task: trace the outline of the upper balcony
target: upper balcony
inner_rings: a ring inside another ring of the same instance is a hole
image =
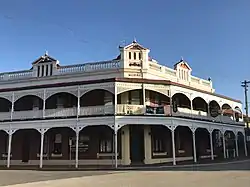
[[[5,98],[0,98],[0,121],[19,120],[43,119],[60,118],[73,118],[85,116],[93,116],[114,115],[114,95],[106,90],[99,89],[93,90],[86,93],[79,98],[72,94],[67,92],[61,92],[54,94],[50,96],[44,100],[38,96],[32,95],[27,95],[22,97],[18,99],[13,103]]]
[[[191,119],[207,121],[220,123],[231,124],[235,124],[244,125],[242,115],[241,109],[238,107],[233,108],[229,105],[225,103],[224,104],[220,104],[213,100],[208,103],[201,97],[195,97],[192,101],[185,95],[181,93],[174,94],[171,99],[167,96],[156,92],[146,90],[146,97],[144,105],[141,98],[140,100],[142,94],[140,90],[136,91],[134,90],[127,92],[118,95],[118,104],[116,110],[117,115],[144,115],[167,116],[171,116],[175,117]],[[132,100],[127,99],[132,96],[130,95],[134,95]],[[169,101],[172,100],[172,103]]]
[[[142,90],[136,90],[126,91],[117,95],[117,106],[114,105],[115,98],[114,94],[106,90],[100,89],[96,89],[83,94],[79,98],[68,92],[59,92],[52,95],[45,99],[46,100],[34,95],[27,95],[17,99],[12,105],[12,102],[5,98],[0,98],[0,121],[9,121],[24,120],[41,119],[64,118],[73,118],[90,116],[119,115],[146,115],[167,116],[171,116],[191,119],[211,121],[214,122],[232,124],[241,124],[243,123],[241,110],[237,107],[233,108],[227,104],[219,105],[215,100],[208,103],[203,99],[199,97],[194,98],[191,102],[184,94],[178,93],[171,98],[163,94],[154,91],[148,90],[145,91],[145,103],[143,104],[143,100]]]

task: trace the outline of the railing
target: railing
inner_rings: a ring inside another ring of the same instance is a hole
[[[110,61],[105,61],[93,63],[78,64],[76,65],[62,66],[58,67],[57,72],[57,74],[61,75],[68,74],[76,73],[81,72],[88,72],[101,70],[110,69],[115,69],[120,68],[120,60],[112,60]],[[29,78],[33,77],[33,70],[26,70],[22,71],[18,71],[12,72],[0,73],[0,81],[9,80],[15,80]]]
[[[168,116],[172,115],[174,117],[179,117],[196,119],[201,120],[207,120],[213,122],[223,123],[230,124],[238,124],[242,125],[244,123],[242,122],[236,122],[232,117],[228,116],[224,116],[219,114],[217,117],[213,117],[207,112],[203,110],[205,109],[200,109],[192,110],[187,107],[178,107],[176,112],[172,111],[171,113],[171,110],[170,105],[166,105],[165,107],[164,105],[164,114],[161,113],[160,115]],[[143,105],[120,104],[119,104],[118,104],[116,108],[116,113],[119,115],[159,115],[155,112],[153,112],[147,113],[146,110]],[[151,108],[155,108],[157,107],[153,107]]]
[[[187,117],[197,119],[203,120],[207,120],[221,123],[234,124],[241,124],[239,125],[245,124],[242,121],[236,122],[233,118],[232,116],[224,116],[220,114],[216,117],[213,117],[209,114],[208,113],[198,109],[196,110],[192,110],[191,112],[191,109],[183,107],[178,107],[178,108],[177,112],[172,112],[172,115],[178,117],[176,116],[183,117]]]
[[[114,114],[114,106],[112,105],[109,105],[105,106],[93,106],[81,107],[80,110],[80,116],[87,116],[102,115]]]
[[[81,64],[66,66],[61,66],[58,70],[58,74],[67,74],[81,72],[87,72],[100,70],[111,69],[115,69],[120,68],[120,61],[118,60],[113,60],[111,61],[107,61],[92,63]]]
[[[13,118],[14,120],[19,119],[33,119],[42,118],[43,116],[43,111],[41,110],[31,110],[29,111],[14,111],[13,114]]]
[[[11,72],[1,73],[0,76],[0,81],[3,80],[9,80],[20,79],[29,78],[33,76],[33,71],[31,70],[26,70],[22,71]]]
[[[0,112],[0,121],[9,120],[11,119],[11,112]]]
[[[143,114],[145,113],[145,109],[144,109],[143,105],[139,105],[123,104],[118,104],[116,110],[117,110],[117,114],[122,115],[134,115]]]
[[[156,63],[154,62],[149,62],[149,70],[156,71],[159,76],[164,77],[167,79],[170,79],[172,81],[178,81],[177,71],[173,69],[167,67]],[[198,78],[199,77],[190,76],[190,82],[188,84],[189,86],[196,87],[198,83],[198,85],[202,86],[203,89],[207,89],[206,88],[210,91],[211,89],[211,85],[210,81]],[[187,84],[184,80],[183,84]]]
[[[45,112],[45,117],[50,118],[65,117],[69,117],[78,115],[77,114],[77,108],[75,107],[73,108],[64,108],[50,109],[46,109]]]
[[[232,116],[224,116],[219,114],[217,117],[213,117],[206,112],[198,109],[192,110],[188,108],[182,107],[177,107],[177,112],[171,111],[170,105],[166,105],[162,108],[160,113],[157,113],[157,107],[150,108],[150,112],[146,111],[146,108],[142,105],[118,104],[116,108],[116,114],[121,115],[155,115],[179,117],[189,118],[203,120],[208,120],[214,122],[230,124],[235,124],[244,125],[244,122],[241,121],[237,122],[234,120]],[[47,118],[70,117],[77,117],[77,107],[69,108],[45,109],[45,116],[43,116],[43,110],[16,111],[13,112],[12,116],[12,120],[40,119],[44,117]],[[79,116],[86,116],[109,115],[114,115],[114,105],[108,105],[106,106],[91,106],[81,107],[79,112]],[[11,120],[11,112],[0,112],[0,121]]]

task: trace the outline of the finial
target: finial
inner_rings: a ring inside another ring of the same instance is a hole
[[[134,37],[133,43],[137,43],[136,37]]]
[[[45,54],[45,56],[48,56],[48,51],[46,49]]]
[[[181,57],[181,61],[184,61],[184,59],[182,55]]]

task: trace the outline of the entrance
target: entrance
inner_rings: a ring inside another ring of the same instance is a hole
[[[139,164],[143,163],[145,157],[144,150],[144,126],[140,125],[130,125],[130,154],[131,164]]]
[[[22,143],[22,162],[26,162],[26,164],[29,160],[30,150],[30,136],[29,132],[23,132]]]

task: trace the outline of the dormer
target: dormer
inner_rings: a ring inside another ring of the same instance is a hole
[[[135,40],[132,43],[124,47],[119,47],[121,55],[121,59],[123,62],[123,68],[136,68],[145,69],[147,68],[148,56],[150,50],[146,48],[141,45]]]
[[[40,57],[32,63],[33,71],[33,76],[36,77],[45,77],[54,75],[56,71],[57,67],[59,64],[58,60],[55,59],[48,55],[47,51],[43,56]]]
[[[177,76],[179,80],[188,81],[190,81],[191,73],[192,70],[186,61],[185,62],[183,58],[181,58],[181,60],[174,65],[174,69],[176,70]]]

